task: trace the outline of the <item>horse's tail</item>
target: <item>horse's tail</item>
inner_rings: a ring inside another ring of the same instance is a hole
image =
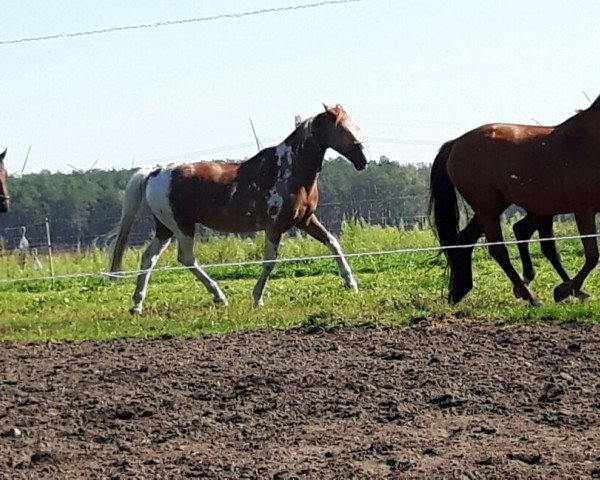
[[[116,237],[112,245],[110,257],[110,272],[116,272],[120,271],[124,252],[133,223],[143,201],[147,177],[149,172],[145,170],[139,170],[133,174],[126,187],[124,196],[120,221],[111,234]]]
[[[429,214],[432,218],[432,226],[442,246],[450,246],[459,244],[459,221],[460,217],[456,190],[447,172],[447,162],[454,143],[450,141],[442,146],[432,165],[430,183]],[[449,291],[448,298],[451,303],[457,302],[472,288],[471,257],[470,252],[459,249],[443,249],[448,262],[450,272],[449,279]]]
[[[442,246],[455,245],[458,237],[459,229],[459,211],[456,191],[447,172],[446,165],[454,142],[450,141],[442,145],[431,167],[430,184],[429,214],[432,219],[432,227]]]

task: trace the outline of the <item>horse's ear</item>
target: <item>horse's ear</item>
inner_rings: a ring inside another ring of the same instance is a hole
[[[0,163],[3,162],[5,155],[6,157],[7,149],[6,149],[1,153],[0,154]]]
[[[330,107],[328,107],[324,102],[323,105],[324,109],[327,113],[330,109]]]

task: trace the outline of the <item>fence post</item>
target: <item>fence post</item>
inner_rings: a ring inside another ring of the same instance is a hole
[[[49,220],[46,216],[45,221],[46,232],[47,242],[47,246],[48,250],[49,258],[50,271],[52,279],[52,286],[54,289],[55,283],[54,276],[55,272],[54,271],[52,251],[52,246],[50,230],[50,225]]]

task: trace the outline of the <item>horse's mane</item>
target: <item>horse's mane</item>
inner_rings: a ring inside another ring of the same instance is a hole
[[[588,108],[580,109],[575,109],[575,114],[568,118],[564,121],[555,127],[555,131],[562,132],[571,127],[575,125],[579,125],[579,121],[586,117],[586,112],[600,110],[600,95]]]
[[[340,104],[335,105],[337,106],[331,107],[326,107],[327,112],[332,113],[335,117],[335,124],[336,126],[343,121],[348,118],[348,116],[346,112]]]

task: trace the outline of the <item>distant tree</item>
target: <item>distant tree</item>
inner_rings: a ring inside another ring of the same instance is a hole
[[[56,245],[72,246],[78,243],[88,245],[97,237],[110,231],[119,219],[124,190],[133,170],[92,170],[87,172],[63,173],[52,173],[48,171],[9,178],[12,201],[11,211],[0,216],[0,236],[6,228],[41,223],[46,216],[51,220],[53,240]],[[319,215],[328,226],[334,230],[339,229],[343,219],[362,219],[380,224],[395,225],[425,213],[429,170],[429,165],[401,165],[382,155],[378,162],[370,162],[366,171],[357,172],[349,162],[340,157],[325,161],[319,181],[320,191]],[[143,241],[154,224],[146,211],[146,216],[142,215],[132,236],[133,243]]]

